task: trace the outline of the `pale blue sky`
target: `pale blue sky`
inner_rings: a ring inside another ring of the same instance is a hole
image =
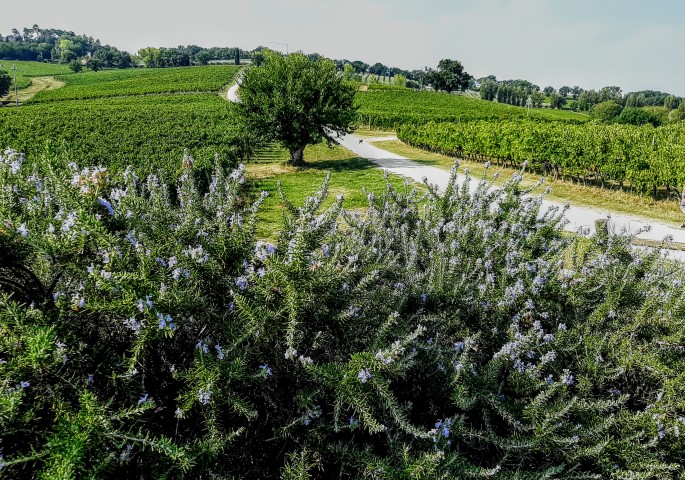
[[[571,0],[469,0],[222,0],[165,1],[121,0],[115,2],[31,0],[31,8],[5,9],[0,19],[0,32],[8,34],[13,27],[20,28],[36,23],[43,27],[62,28],[98,37],[101,41],[132,52],[147,46],[176,46],[182,44],[195,44],[203,46],[239,46],[250,49],[262,45],[277,49],[286,47],[271,42],[287,43],[290,51],[318,52],[327,56],[413,69],[436,65],[441,58],[460,59],[469,73],[477,77],[493,74],[501,79],[524,78],[542,86],[578,85],[586,89],[618,84],[625,92],[644,89],[663,90],[685,97],[685,65],[682,49],[685,44],[685,0]]]

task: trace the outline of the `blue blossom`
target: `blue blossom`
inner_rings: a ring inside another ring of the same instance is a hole
[[[546,343],[550,343],[550,342],[554,341],[554,335],[550,333],[549,334],[545,334],[543,337],[543,341]]]
[[[405,288],[405,284],[401,282],[397,282],[394,286],[395,289],[400,291],[404,289]]]
[[[181,275],[181,269],[179,268],[175,268],[172,272],[172,278],[175,280],[179,280],[179,279]]]
[[[166,267],[167,267],[167,264],[165,260],[159,257],[156,257],[155,259],[161,266]]]
[[[211,391],[207,390],[199,389],[198,392],[198,400],[201,404],[206,405],[210,402],[211,395]]]
[[[263,278],[266,274],[266,271],[264,267],[260,267],[256,272],[257,276],[261,278],[262,276]]]
[[[422,293],[420,296],[422,302],[425,303],[427,300],[427,295],[426,293]]]
[[[140,397],[138,401],[138,405],[140,405],[147,401],[148,399],[148,394],[146,393],[141,397]]]
[[[158,325],[160,330],[161,329],[168,328],[172,330],[175,330],[175,326],[172,322],[172,317],[168,314],[163,314],[159,312],[158,311],[157,316],[159,320]]]
[[[28,234],[28,230],[25,223],[23,223],[17,228],[17,231],[22,237],[26,237]]]
[[[349,419],[349,426],[352,428],[356,427],[358,424],[358,420],[353,416],[352,415]]]
[[[245,276],[241,276],[236,279],[235,283],[237,287],[241,290],[245,290],[247,288],[248,284],[248,280]]]
[[[94,383],[94,375],[92,374],[88,374],[87,379],[88,382],[90,383]]]
[[[176,264],[177,266],[178,261],[176,256],[169,257],[167,264],[169,268],[173,268]]]
[[[561,382],[565,385],[572,385],[574,382],[574,377],[567,370],[562,374],[561,378]]]
[[[365,383],[369,380],[368,379],[372,377],[372,374],[366,369],[361,369],[358,374],[357,377],[361,382],[361,383]]]
[[[553,377],[551,374],[546,377],[546,382],[550,385],[552,385],[554,382]]]
[[[20,384],[21,388],[24,389],[29,387],[30,385],[31,384],[27,381],[21,381]]]
[[[459,353],[463,351],[464,349],[464,342],[462,341],[458,341],[454,344],[454,348],[455,352]]]
[[[223,349],[220,345],[215,345],[215,349],[217,352],[217,356],[219,360],[223,360],[225,357],[225,353]]]
[[[208,345],[202,340],[201,340],[195,345],[196,350],[202,351],[204,354],[208,353]]]
[[[264,364],[263,364],[259,366],[259,367],[266,376],[270,376],[272,375],[272,371],[268,365]]]
[[[105,207],[110,215],[113,216],[115,215],[115,211],[113,207],[110,202],[105,199],[101,197],[97,197],[99,198],[97,199],[100,204],[101,205]]]
[[[558,330],[561,331],[566,331],[567,329],[566,325],[564,323],[560,323],[558,326]]]

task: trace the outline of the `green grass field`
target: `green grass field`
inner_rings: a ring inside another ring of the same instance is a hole
[[[359,92],[357,96],[358,114],[358,123],[367,128],[390,129],[401,123],[423,124],[432,121],[450,121],[454,122],[478,120],[505,120],[529,118],[546,121],[584,122],[588,120],[588,116],[566,110],[538,109],[530,109],[497,103],[463,96],[432,92],[405,90],[375,90],[377,91]]]
[[[288,155],[286,150],[276,147],[264,151],[254,162],[247,165],[248,178],[252,181],[255,194],[264,191],[269,193],[260,211],[257,234],[259,238],[272,239],[273,233],[282,222],[283,205],[278,190],[279,180],[287,199],[296,206],[303,204],[305,199],[316,192],[326,177],[326,173],[330,170],[329,196],[323,207],[330,206],[340,194],[345,198],[343,205],[346,210],[359,210],[368,206],[367,195],[364,191],[377,193],[385,189],[387,184],[383,172],[377,168],[368,160],[360,158],[345,148],[338,146],[330,148],[323,144],[306,147],[305,153],[306,167],[298,168],[285,165]],[[392,174],[388,179],[397,188],[404,188],[404,179]]]

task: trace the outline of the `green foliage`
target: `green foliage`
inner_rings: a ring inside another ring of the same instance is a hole
[[[621,114],[614,119],[614,122],[619,124],[640,125],[650,124],[655,127],[661,125],[660,119],[655,115],[643,109],[626,107],[621,113]]]
[[[471,159],[484,161],[493,160],[518,166],[526,162],[536,171],[553,176],[592,178],[603,184],[606,180],[622,184],[627,181],[640,192],[645,192],[649,187],[681,185],[685,180],[685,175],[680,163],[685,153],[685,127],[680,124],[655,129],[650,125],[643,126],[587,124],[573,125],[550,122],[524,122],[518,121],[486,122],[453,123],[453,124],[402,125],[398,130],[398,137],[407,144],[448,155],[464,156]]]
[[[9,478],[395,478],[678,478],[683,461],[683,342],[685,303],[682,267],[630,248],[629,238],[612,235],[578,239],[562,236],[560,212],[540,212],[541,198],[524,197],[519,174],[502,189],[491,189],[487,179],[449,185],[444,196],[388,186],[383,195],[370,195],[364,213],[345,212],[342,197],[323,210],[328,183],[298,207],[283,197],[284,220],[275,245],[253,239],[257,206],[244,206],[244,170],[199,172],[190,157],[183,158],[181,175],[170,185],[153,175],[140,180],[131,168],[122,173],[65,164],[60,158],[37,159],[28,165],[10,150],[0,160],[0,220],[2,245],[15,245],[14,263],[30,268],[47,291],[28,304],[3,285],[0,300],[0,416],[1,474]]]
[[[0,70],[0,97],[7,95],[13,82],[12,78],[10,76],[7,72]]]
[[[358,107],[357,122],[362,125],[368,125],[370,120],[373,128],[395,128],[399,125],[406,124],[420,125],[430,122],[464,122],[478,120],[509,120],[526,118],[551,121],[555,120],[578,123],[587,121],[589,117],[564,110],[531,109],[529,113],[526,108],[481,100],[458,95],[421,91],[412,91],[408,89],[382,89],[382,91],[359,92],[356,97]]]
[[[231,83],[238,69],[233,66],[208,66],[204,67],[157,69],[110,70],[99,72],[90,72],[83,74],[74,74],[60,75],[59,80],[66,82],[66,86],[62,88],[38,93],[31,101],[36,102],[50,102],[60,100],[78,100],[125,96],[174,93],[188,93],[217,92],[224,86]]]
[[[215,95],[188,94],[184,95],[159,95],[107,98],[85,101],[43,102],[28,104],[20,109],[0,109],[0,122],[8,127],[0,130],[0,144],[11,144],[33,158],[45,153],[52,155],[58,153],[78,161],[120,169],[133,162],[146,174],[162,169],[173,172],[178,168],[177,160],[187,147],[204,166],[211,166],[215,152],[225,161],[231,162],[240,151],[231,103]],[[82,73],[77,76],[108,75],[109,71],[96,74]]]
[[[285,56],[267,50],[263,66],[248,68],[243,75],[239,92],[240,101],[237,107],[239,118],[247,130],[251,130],[269,141],[278,142],[290,152],[289,164],[304,165],[303,152],[306,145],[316,144],[324,140],[331,144],[335,143],[335,137],[350,132],[355,115],[353,104],[356,87],[338,76],[334,62],[320,58],[313,61],[300,52]]]
[[[462,91],[466,89],[472,76],[465,72],[462,64],[457,60],[441,59],[438,64],[437,70],[429,72],[427,76],[427,80],[433,87],[436,91],[445,91],[450,94],[453,91]]]
[[[605,123],[609,123],[613,122],[615,118],[619,116],[623,108],[622,106],[615,101],[609,100],[597,104],[592,107],[590,113],[592,118],[601,122]]]
[[[75,73],[80,73],[82,70],[82,65],[80,61],[78,60],[74,60],[69,63],[69,67],[72,72]]]

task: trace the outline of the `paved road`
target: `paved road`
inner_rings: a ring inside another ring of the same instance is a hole
[[[601,219],[610,219],[610,229],[617,232],[624,231],[634,234],[637,238],[646,240],[661,241],[667,237],[676,242],[685,243],[685,231],[676,226],[593,208],[574,206],[569,206],[564,217],[569,221],[564,229],[574,232],[584,229],[595,230],[595,221]],[[422,182],[424,178],[431,184],[437,185],[439,189],[443,192],[449,181],[449,172],[435,167],[428,166],[374,146],[368,142],[382,138],[366,138],[352,134],[348,134],[339,140],[341,145],[363,158],[368,159],[386,171]],[[237,91],[240,83],[239,79],[227,92],[227,101],[238,102]],[[670,250],[662,252],[672,258],[685,261],[685,251]],[[564,208],[562,204],[543,199],[543,210],[550,208]],[[383,137],[382,139],[394,139],[397,137]],[[472,190],[476,188],[475,182],[471,184]]]
[[[239,101],[237,94],[237,93],[239,86],[239,79],[235,84],[231,86],[227,92],[227,100],[231,102],[236,103]]]
[[[640,239],[659,241],[670,236],[673,241],[685,243],[685,231],[677,226],[611,212],[592,208],[576,206],[570,206],[566,211],[565,216],[568,221],[566,230],[576,232],[583,227],[595,231],[594,220],[610,218],[610,227],[615,231],[626,231],[634,234]],[[450,178],[448,171],[409,160],[404,157],[371,145],[369,141],[379,140],[381,138],[366,138],[351,134],[339,140],[341,145],[363,158],[367,158],[388,172],[407,177],[419,182],[426,178],[429,183],[436,185],[443,192]],[[543,209],[554,207],[563,208],[562,204],[543,199]],[[670,258],[677,258],[685,261],[685,252],[675,251],[669,251]],[[472,190],[476,188],[475,182],[471,184]]]

